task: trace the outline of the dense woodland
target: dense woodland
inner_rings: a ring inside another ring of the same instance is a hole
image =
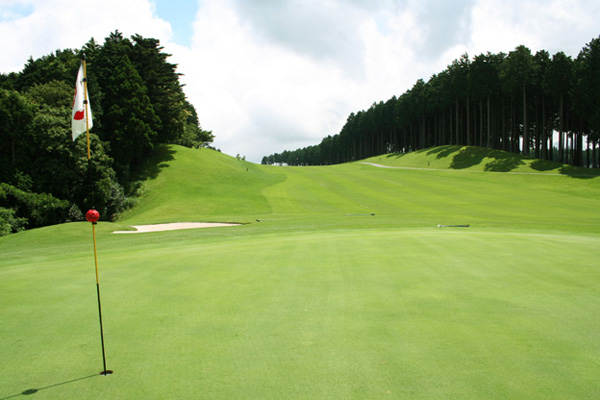
[[[373,104],[369,109],[351,113],[339,134],[324,138],[320,144],[263,157],[262,164],[317,165],[341,163],[393,152],[403,153],[438,145],[472,145],[492,148],[579,166],[598,167],[600,124],[600,38],[595,38],[583,48],[575,60],[561,52],[551,55],[546,51],[538,51],[535,55],[524,45],[507,54],[482,54],[471,58],[466,54],[426,82],[421,79],[409,90],[400,96]],[[553,135],[558,135],[558,144],[553,146]]]
[[[202,131],[195,108],[186,100],[175,65],[170,63],[158,40],[135,35],[128,39],[116,30],[100,45],[92,39],[80,50],[61,50],[35,60],[30,58],[20,73],[0,74],[0,236],[28,228],[82,219],[83,212],[92,207],[97,208],[103,219],[109,220],[133,204],[146,170],[148,157],[162,144],[174,143],[190,147],[205,146],[213,140],[212,132]],[[86,134],[81,135],[73,143],[70,123],[75,81],[83,54],[86,54],[88,87],[94,125],[90,135],[92,157],[88,163],[86,147]]]

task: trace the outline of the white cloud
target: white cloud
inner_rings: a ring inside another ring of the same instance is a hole
[[[362,13],[354,7],[349,7],[342,2],[327,0],[273,1],[265,7],[264,3],[252,2],[241,0],[232,0],[241,21],[246,22],[251,26],[254,40],[281,47],[303,56],[307,56],[317,62],[330,62],[341,67],[345,73],[357,78],[361,77],[364,64],[364,47],[359,32],[356,28],[364,17]]]
[[[329,24],[346,24],[344,29],[353,33],[345,50],[329,56],[323,54],[341,38],[334,38],[325,43],[315,43],[315,37],[303,37],[297,33],[281,38],[277,32],[283,29],[283,22],[279,21],[272,27],[265,26],[270,21],[258,16],[239,17],[240,9],[224,6],[224,1],[207,1],[199,12],[195,27],[195,36],[192,47],[187,57],[202,60],[198,63],[179,61],[188,96],[197,109],[203,127],[214,131],[216,138],[215,145],[230,154],[242,154],[257,162],[264,155],[319,143],[324,136],[338,134],[349,114],[370,106],[372,102],[387,99],[395,94],[400,94],[419,77],[418,71],[410,69],[409,59],[415,62],[415,55],[408,44],[415,38],[419,40],[416,20],[408,13],[387,15],[385,10],[378,12],[377,18],[348,6],[338,10],[340,14],[353,17],[327,20],[317,18],[317,24],[309,25],[308,16],[299,17],[300,22],[316,32]],[[292,19],[289,9],[284,12],[283,20]],[[341,5],[328,3],[325,8],[342,7]],[[311,42],[315,44],[316,50],[308,51]],[[356,48],[356,55],[351,55],[350,48]],[[254,23],[263,24],[259,30]],[[325,34],[331,29],[323,28]]]
[[[195,27],[195,38],[192,42],[192,47],[185,59],[178,60],[188,96],[197,109],[203,127],[214,131],[216,135],[216,146],[231,154],[244,154],[256,162],[263,155],[295,146],[303,146],[317,142],[326,134],[336,134],[341,126],[331,126],[329,116],[338,112],[338,103],[351,94],[344,89],[347,83],[342,68],[326,60],[316,61],[310,56],[264,40],[256,40],[256,33],[252,26],[242,20],[231,9],[222,7],[222,2],[207,2],[199,14]]]
[[[522,43],[533,51],[546,50],[552,55],[560,50],[571,56],[576,57],[582,47],[600,32],[597,28],[597,22],[600,15],[600,5],[595,1],[581,0],[583,1],[553,0],[549,1],[535,0],[525,2],[516,0],[500,2],[489,0],[482,0],[472,9],[473,31],[469,45],[473,52],[482,53],[487,51],[508,53]]]
[[[93,36],[100,44],[113,31],[118,29],[127,36],[137,33],[150,37],[156,37],[167,41],[171,36],[171,28],[168,23],[154,16],[152,4],[146,0],[112,0],[90,1],[55,0],[25,0],[20,2],[0,0],[0,15],[8,15],[13,17],[0,19],[0,37],[3,41],[2,46],[3,56],[0,60],[0,72],[20,71],[30,56],[37,58],[59,49],[72,48],[81,48]],[[27,16],[9,11],[16,9],[16,3],[21,10],[27,6],[31,11]]]

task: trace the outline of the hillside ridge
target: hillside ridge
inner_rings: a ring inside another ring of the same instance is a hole
[[[500,150],[475,146],[445,145],[415,151],[408,153],[392,153],[368,158],[357,162],[378,164],[388,167],[398,167],[428,169],[474,170],[492,172],[535,173],[565,175],[576,177],[589,177],[600,176],[600,171],[596,169],[585,168],[521,155]]]

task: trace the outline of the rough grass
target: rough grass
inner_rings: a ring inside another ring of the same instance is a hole
[[[384,169],[362,164],[304,168],[256,166],[207,150],[195,151],[173,146],[149,172],[146,193],[137,207],[116,224],[101,222],[97,229],[108,366],[116,374],[106,377],[95,375],[102,369],[90,224],[75,223],[29,231],[0,239],[0,358],[3,368],[0,378],[0,398],[17,398],[33,388],[37,399],[73,398],[350,399],[409,398],[413,399],[486,398],[594,399],[598,393],[600,310],[599,230],[600,178],[582,179],[567,175],[522,175],[482,172]],[[111,234],[131,223],[205,220],[253,222],[243,226],[129,235]],[[438,224],[467,223],[471,228],[436,228]]]

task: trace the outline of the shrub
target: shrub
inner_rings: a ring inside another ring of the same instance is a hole
[[[23,218],[15,217],[15,211],[12,209],[8,209],[0,206],[0,237],[4,236],[24,230],[27,223],[27,219]]]

